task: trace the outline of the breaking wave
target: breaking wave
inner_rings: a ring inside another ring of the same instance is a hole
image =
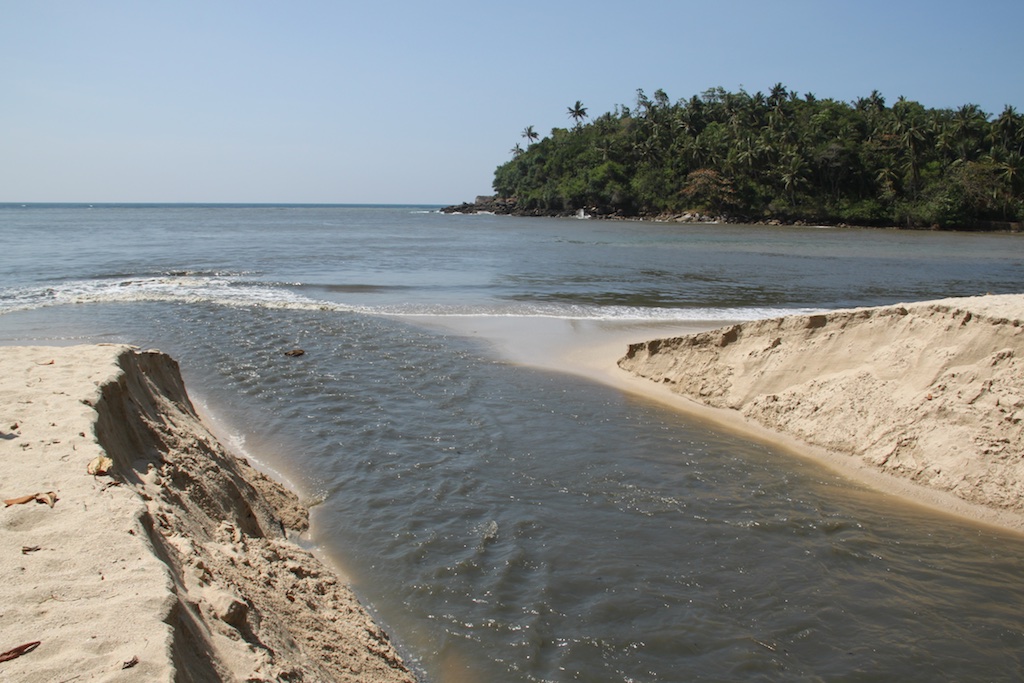
[[[386,301],[368,304],[317,298],[301,293],[307,287],[300,283],[264,282],[233,274],[208,274],[182,271],[151,276],[119,276],[54,283],[45,286],[7,288],[0,291],[0,315],[48,307],[90,304],[165,302],[188,304],[207,303],[231,307],[348,312],[392,316],[529,317],[596,320],[677,321],[725,321],[761,319],[814,312],[818,309],[765,307],[654,307],[518,301],[491,301],[484,303],[408,303],[395,297],[394,293],[403,289],[357,284],[317,288],[336,296],[384,293]]]

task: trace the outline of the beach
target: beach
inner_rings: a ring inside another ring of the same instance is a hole
[[[288,538],[306,530],[308,513],[294,494],[225,450],[199,420],[184,388],[177,364],[165,354],[118,345],[11,347],[0,350],[0,455],[3,459],[0,562],[2,572],[0,634],[0,679],[14,681],[276,681],[413,681],[413,677],[384,633],[334,571]]]
[[[0,449],[4,462],[0,570],[4,572],[0,675],[9,680],[218,680],[415,681],[391,642],[336,573],[293,540],[308,528],[308,513],[295,494],[226,451],[197,416],[174,359],[120,344],[65,347],[9,347],[0,351],[0,389],[4,395]],[[756,438],[776,439],[801,456],[821,458],[843,471],[910,500],[1017,531],[1024,530],[1021,452],[1024,370],[1020,360],[1024,295],[1001,295],[858,309],[750,322],[683,336],[631,344],[606,381]],[[564,359],[567,369],[593,376],[610,349],[602,347],[584,358]]]
[[[758,421],[735,407],[712,407],[617,366],[632,345],[657,339],[737,336],[718,353],[741,348],[759,326],[779,328],[746,352],[704,367],[688,355],[695,374],[759,395],[791,396],[755,359],[770,361],[801,382],[791,393],[810,406],[810,372],[831,381],[840,361],[859,364],[846,381],[873,403],[871,372],[888,381],[877,394],[899,397],[891,373],[943,358],[943,347],[986,350],[954,364],[981,376],[1015,362],[992,354],[1018,342],[996,340],[979,320],[1017,315],[970,309],[974,340],[942,334],[964,320],[870,315],[871,326],[829,321],[846,311],[992,292],[988,305],[1020,290],[1022,244],[1017,236],[454,216],[409,207],[97,206],[6,207],[0,229],[8,256],[0,270],[0,343],[13,366],[4,365],[0,443],[2,499],[23,501],[2,509],[6,559],[0,678],[46,680],[276,678],[365,679],[375,670],[407,677],[382,646],[384,630],[404,663],[420,680],[453,683],[694,678],[709,680],[847,678],[1005,680],[1020,678],[1023,540],[1010,523],[984,524],[955,508],[1012,514],[923,483],[902,450],[883,467]],[[992,388],[955,425],[997,414],[1014,402],[994,374]],[[338,637],[350,622],[330,615],[354,593],[378,627]],[[884,361],[874,370],[853,348],[889,345],[907,341],[906,368]],[[103,344],[160,350],[180,365],[180,379],[161,356]],[[917,390],[932,408],[949,398],[934,388]],[[101,452],[115,464],[106,475],[88,466]],[[825,345],[825,331],[847,340],[850,352]],[[796,418],[801,409],[786,403],[781,417]],[[852,407],[819,425],[845,422]],[[322,563],[307,572],[305,549]],[[946,380],[947,395],[968,388]],[[281,481],[297,498],[255,473]]]
[[[500,354],[516,363],[580,375],[661,404],[720,429],[775,446],[799,458],[810,458],[853,480],[937,512],[1024,533],[1024,366],[1019,357],[1024,346],[1024,295],[988,295],[824,312],[721,325],[666,323],[628,324],[562,320],[444,319],[445,328],[491,340]]]
[[[775,440],[799,454],[816,458],[874,486],[942,510],[1024,532],[1024,362],[1024,295],[994,295],[855,309],[750,322],[695,334],[632,344],[617,366],[643,381],[621,384],[751,436]]]

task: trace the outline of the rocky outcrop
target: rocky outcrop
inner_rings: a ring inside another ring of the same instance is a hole
[[[730,222],[730,218],[709,216],[698,212],[664,213],[654,214],[630,214],[619,208],[603,206],[589,206],[571,209],[527,208],[520,206],[517,198],[503,198],[496,196],[478,196],[473,203],[467,202],[442,208],[440,212],[452,214],[474,214],[481,213],[527,217],[566,217],[627,220],[650,220],[664,222],[697,223]],[[746,222],[737,220],[733,222]]]
[[[501,198],[494,196],[478,196],[473,203],[465,202],[458,205],[449,206],[441,209],[442,213],[459,214],[490,213],[500,215],[521,215],[517,210],[517,203],[516,199]]]

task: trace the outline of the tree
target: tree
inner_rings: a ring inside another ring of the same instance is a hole
[[[995,166],[998,170],[1000,179],[1004,182],[1009,193],[1014,194],[1020,193],[1024,184],[1024,155],[1014,151],[1007,153],[1007,156]]]
[[[771,89],[770,93],[767,100],[769,106],[774,109],[780,107],[786,100],[788,96],[788,92],[785,86],[781,82],[775,84]]]
[[[528,145],[534,142],[539,139],[539,135],[534,129],[534,125],[529,125],[524,129],[522,133],[522,137],[526,139]]]
[[[568,116],[574,119],[576,127],[580,127],[580,122],[587,117],[587,108],[582,105],[581,101],[577,100],[574,106],[568,107],[567,110]]]
[[[512,150],[515,157],[496,169],[494,187],[502,197],[516,197],[522,209],[573,210],[586,206],[629,215],[676,211],[701,205],[718,212],[731,206],[746,216],[840,223],[960,226],[983,221],[1019,221],[1024,219],[1024,117],[1010,106],[992,120],[975,105],[933,110],[902,97],[890,108],[878,91],[850,102],[799,95],[779,82],[766,93],[729,92],[720,87],[673,102],[660,88],[650,97],[638,89],[635,106],[591,117],[580,100],[566,110],[576,126],[557,128],[538,142],[532,125],[521,131],[527,143]]]
[[[680,192],[681,196],[692,204],[694,209],[707,210],[715,214],[720,214],[723,210],[731,207],[734,203],[736,194],[730,182],[716,171],[706,168],[701,168],[688,173],[686,183]]]
[[[969,104],[963,106],[954,113],[952,124],[953,141],[960,161],[974,160],[979,154],[983,137],[983,132],[987,125],[988,116],[976,105]]]
[[[893,107],[892,132],[895,136],[903,155],[906,168],[910,177],[908,185],[912,199],[916,197],[920,188],[920,171],[923,153],[926,148],[926,140],[924,118],[924,109],[919,103],[910,101],[901,96]]]
[[[788,200],[791,207],[796,205],[796,192],[805,182],[807,169],[804,161],[795,148],[787,151],[777,170]]]
[[[1001,115],[992,123],[990,137],[993,148],[999,148],[1004,151],[1010,152],[1015,151],[1019,153],[1024,153],[1024,117],[1017,113],[1014,107],[1006,105]]]

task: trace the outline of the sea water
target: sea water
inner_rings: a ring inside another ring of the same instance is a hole
[[[1020,537],[940,515],[865,489],[801,458],[712,429],[639,398],[556,369],[542,357],[565,344],[587,345],[633,329],[639,335],[813,310],[1023,290],[1024,244],[1019,236],[444,215],[429,207],[274,206],[5,205],[0,207],[0,344],[122,342],[164,350],[178,359],[192,397],[232,445],[291,483],[314,508],[313,542],[342,569],[425,681],[854,681],[1019,680],[1024,677],[1024,543]],[[282,354],[293,347],[307,352],[296,359]]]

